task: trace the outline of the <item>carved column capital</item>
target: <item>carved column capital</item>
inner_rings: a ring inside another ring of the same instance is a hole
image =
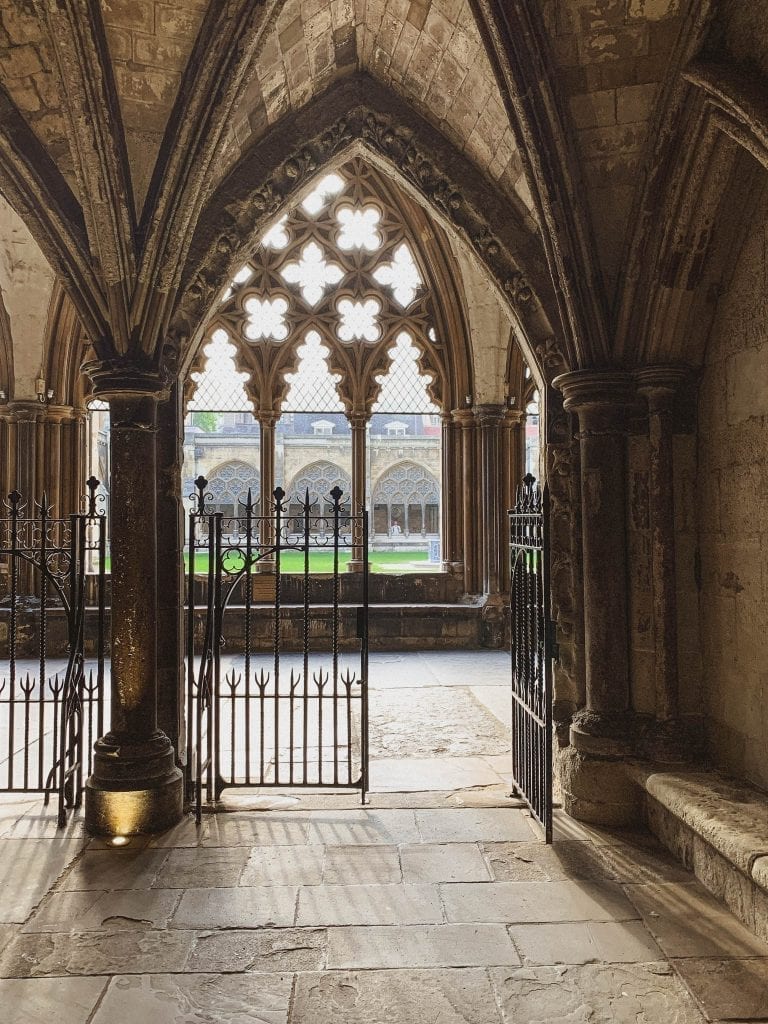
[[[125,398],[129,397],[163,399],[168,398],[168,385],[164,377],[153,368],[134,361],[120,358],[86,363],[83,369],[91,381],[93,390],[93,397],[109,401],[112,397]]]
[[[501,425],[505,414],[505,406],[502,404],[495,404],[487,403],[474,406],[474,413],[476,421],[481,428]]]
[[[634,400],[635,392],[633,377],[630,373],[613,369],[588,369],[575,371],[560,375],[552,383],[563,395],[563,408],[569,412],[574,412],[578,415],[580,432],[594,434],[620,433],[624,430],[627,412]]]
[[[257,410],[254,415],[259,424],[261,429],[274,427],[281,415],[279,412],[272,410]]]
[[[690,371],[686,367],[661,365],[645,367],[636,371],[635,378],[638,392],[646,397],[650,412],[667,410],[681,386],[690,378]]]
[[[3,410],[4,417],[12,422],[36,422],[45,417],[45,404],[32,401],[14,401],[7,403]]]
[[[454,421],[460,425],[463,429],[467,429],[475,425],[475,417],[474,410],[470,407],[454,409],[451,414]]]

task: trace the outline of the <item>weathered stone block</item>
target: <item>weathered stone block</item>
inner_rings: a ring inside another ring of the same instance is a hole
[[[139,29],[146,32],[153,32],[155,27],[154,20],[154,4],[148,0],[102,0],[105,25],[133,29]]]
[[[617,90],[617,119],[619,123],[626,123],[646,121],[652,116],[658,89],[655,83],[630,86]]]
[[[616,123],[616,90],[601,90],[593,93],[571,96],[570,101],[571,112],[577,129],[609,126]]]

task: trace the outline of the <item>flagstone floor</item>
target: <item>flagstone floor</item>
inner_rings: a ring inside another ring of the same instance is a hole
[[[365,809],[351,796],[235,794],[224,813],[206,815],[199,829],[190,818],[162,837],[130,839],[123,847],[87,838],[77,818],[59,833],[54,818],[34,797],[0,799],[0,1024],[473,1024],[699,1024],[704,1021],[768,1022],[768,947],[753,936],[643,832],[611,832],[583,827],[557,811],[556,842],[547,849],[524,809],[508,798],[504,777],[504,662],[494,656],[378,655],[372,671],[372,689],[388,696],[374,713],[374,791]]]

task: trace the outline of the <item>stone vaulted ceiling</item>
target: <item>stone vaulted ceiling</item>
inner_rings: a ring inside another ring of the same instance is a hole
[[[364,69],[408,100],[494,180],[531,210],[532,201],[512,132],[468,0],[287,0],[262,48],[254,76],[233,121],[225,158],[225,166],[290,109],[297,109],[340,76]]]
[[[320,98],[348,79],[414,116],[412,131],[446,144],[423,198],[434,203],[435,178],[444,170],[443,209],[461,207],[468,168],[493,200],[461,210],[455,220],[486,269],[499,253],[500,219],[484,223],[482,209],[507,209],[519,240],[500,290],[518,293],[514,255],[536,252],[554,287],[540,321],[542,340],[557,335],[567,361],[583,364],[633,358],[633,315],[650,301],[631,290],[639,282],[659,282],[646,268],[663,262],[652,246],[690,247],[683,224],[665,239],[653,212],[689,156],[679,143],[695,117],[709,117],[708,81],[697,61],[730,66],[761,90],[768,75],[767,0],[400,0],[0,0],[0,192],[25,224],[77,309],[84,328],[98,351],[156,353],[196,269],[189,267],[206,213],[225,198],[233,177],[255,154],[254,175],[264,174],[272,154],[257,145],[303,114],[325,110]]]

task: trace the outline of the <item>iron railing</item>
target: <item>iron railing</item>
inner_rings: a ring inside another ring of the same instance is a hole
[[[105,684],[105,567],[106,539],[105,518],[99,507],[98,480],[90,478],[84,512],[56,519],[45,494],[30,509],[18,491],[13,491],[4,504],[7,515],[0,519],[0,756],[0,792],[44,793],[46,805],[54,792],[58,800],[58,824],[65,825],[68,809],[80,807],[85,777],[91,772],[93,743],[103,733]],[[96,570],[96,606],[86,622],[86,575]],[[65,659],[52,657],[49,649],[67,650]]]
[[[313,513],[318,498],[307,491],[302,500],[287,502],[284,490],[275,489],[271,515],[256,515],[250,490],[240,516],[230,517],[214,511],[205,478],[198,477],[188,532],[187,706],[188,726],[187,760],[188,792],[199,821],[203,800],[216,801],[226,788],[253,787],[359,789],[364,802],[368,787],[368,512],[352,513],[339,488],[332,489],[329,515]],[[357,654],[343,649],[340,583],[345,553],[359,561],[362,600],[357,609]],[[288,608],[282,600],[284,561],[287,552],[298,552],[302,604]],[[323,575],[331,574],[331,602],[319,604],[313,594],[313,558],[323,552],[330,556]],[[286,622],[289,615],[301,618],[300,636],[287,643]],[[242,634],[233,650],[234,606],[242,608]],[[265,615],[271,620],[269,632],[263,630]]]
[[[548,606],[549,526],[547,489],[541,490],[533,476],[528,473],[519,486],[515,507],[509,511],[509,528],[512,682],[512,771],[514,787],[544,829],[546,843],[552,842],[552,638]]]

